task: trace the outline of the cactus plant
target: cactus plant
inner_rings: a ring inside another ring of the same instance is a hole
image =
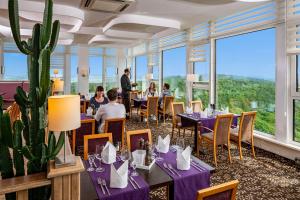
[[[9,178],[15,176],[20,176],[25,175],[24,166],[24,157],[28,159],[27,168],[27,174],[31,174],[41,172],[46,172],[47,162],[55,157],[63,146],[64,140],[64,134],[61,134],[57,142],[53,134],[49,132],[48,145],[45,144],[45,129],[47,125],[46,120],[46,104],[50,89],[50,55],[54,50],[57,43],[60,27],[60,22],[57,20],[52,23],[52,16],[53,4],[52,0],[45,0],[45,6],[43,20],[43,24],[38,23],[34,25],[31,38],[26,41],[21,40],[18,9],[18,0],[8,0],[9,16],[10,24],[14,40],[19,50],[23,53],[27,55],[28,67],[28,76],[30,85],[28,94],[20,87],[16,88],[15,100],[20,107],[21,115],[21,119],[14,122],[11,128],[8,112],[3,114],[2,107],[2,97],[0,97],[0,170],[2,178]],[[29,191],[29,199],[48,199],[50,192],[49,188],[45,187],[44,188],[34,189]],[[6,199],[15,199],[15,194],[9,194]],[[10,155],[10,148],[13,153],[13,156]]]

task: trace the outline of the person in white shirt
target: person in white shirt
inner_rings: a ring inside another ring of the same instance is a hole
[[[156,89],[155,84],[154,82],[151,82],[149,86],[145,92],[145,97],[150,96],[158,96]]]
[[[112,89],[107,92],[107,96],[109,100],[109,103],[104,105],[99,108],[95,116],[95,120],[101,123],[98,129],[100,133],[103,133],[104,129],[105,120],[107,119],[118,118],[124,118],[126,117],[126,113],[125,106],[122,104],[117,103],[117,99],[118,93],[116,89]]]

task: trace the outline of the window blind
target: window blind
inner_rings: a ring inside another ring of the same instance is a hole
[[[186,31],[182,31],[177,33],[161,38],[160,37],[159,43],[159,47],[164,49],[168,48],[172,48],[174,46],[180,45],[185,43],[187,39],[187,33]]]
[[[101,56],[103,53],[103,48],[97,47],[90,47],[88,50],[89,57],[90,56]]]
[[[57,69],[63,69],[65,64],[65,58],[64,54],[58,55],[60,54],[52,54],[50,60],[50,68]]]
[[[203,44],[201,45],[193,46],[190,51],[189,60],[191,62],[205,62],[206,60],[207,51],[206,46],[208,44]]]
[[[195,26],[191,28],[189,32],[190,32],[189,37],[189,41],[194,42],[192,41],[197,41],[201,40],[208,39],[210,34],[210,24],[207,22],[203,23],[202,23]]]
[[[134,57],[135,56],[145,54],[147,52],[146,47],[146,43],[142,43],[138,45],[134,47],[133,46],[132,52]]]
[[[290,54],[299,54],[300,52],[300,0],[287,0],[287,9],[286,7],[287,17],[286,21],[287,29],[287,53]]]
[[[15,43],[11,42],[4,42],[3,45],[3,50],[6,52],[20,52]]]

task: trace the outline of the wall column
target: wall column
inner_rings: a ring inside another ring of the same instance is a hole
[[[88,51],[88,47],[86,46],[79,45],[78,50],[78,92],[84,95],[87,95],[89,92],[89,66]],[[88,75],[84,77],[81,75],[81,71],[84,71],[85,69],[88,73]]]

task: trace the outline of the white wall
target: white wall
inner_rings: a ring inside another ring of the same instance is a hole
[[[79,45],[78,50],[78,86],[78,92],[82,94],[87,95],[89,92],[89,76],[83,77],[81,76],[80,71],[81,69],[85,69],[89,70],[89,65],[88,52],[88,48],[87,46]]]

